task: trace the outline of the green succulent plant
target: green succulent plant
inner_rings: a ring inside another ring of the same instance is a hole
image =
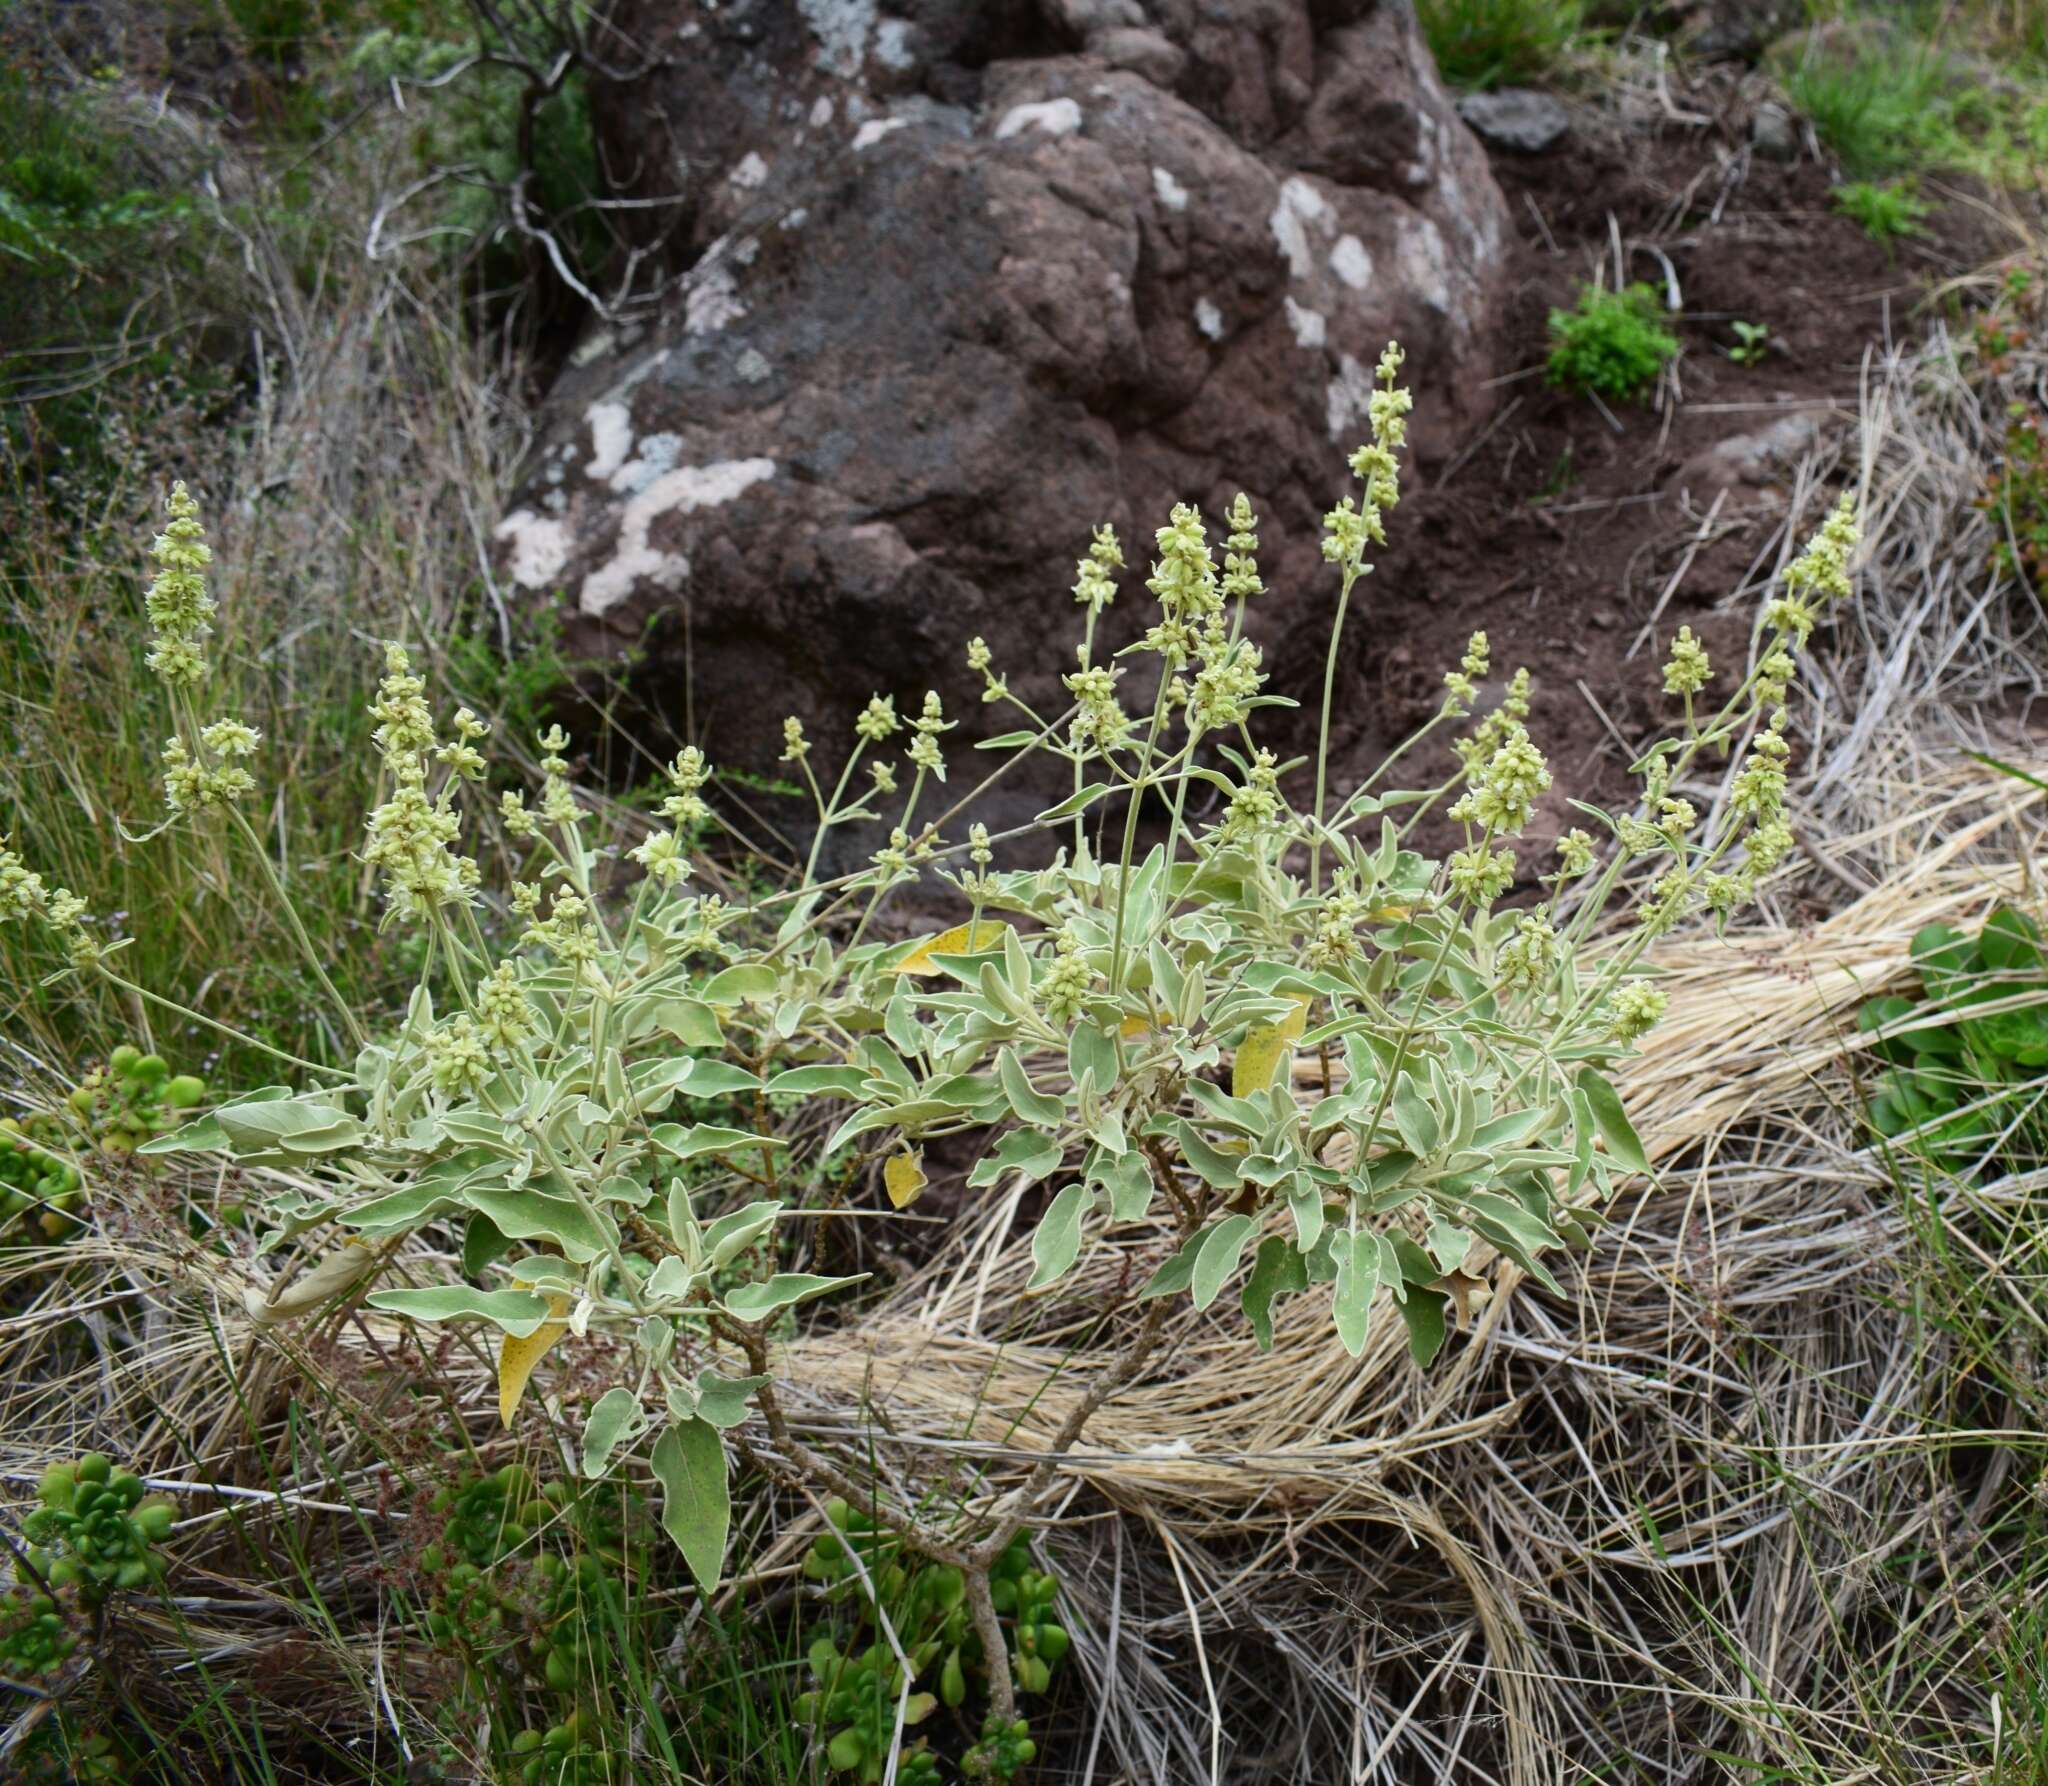
[[[1921,974],[1922,996],[1889,995],[1865,1002],[1858,1014],[1859,1030],[1880,1035],[1874,1049],[1889,1065],[1867,1107],[1873,1129],[1950,1171],[1974,1172],[2013,1118],[2023,1088],[2039,1082],[2048,1068],[2048,962],[2037,921],[2018,909],[2002,905],[1985,918],[1975,938],[1942,923],[1927,925],[1912,940],[1911,955]]]

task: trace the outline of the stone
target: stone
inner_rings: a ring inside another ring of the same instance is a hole
[[[1017,695],[1042,714],[1060,712],[1080,619],[1069,589],[1095,523],[1117,527],[1130,565],[1100,635],[1114,649],[1144,629],[1152,535],[1175,502],[1199,502],[1213,524],[1241,488],[1259,511],[1265,596],[1248,616],[1279,690],[1307,697],[1318,686],[1334,578],[1320,555],[1321,515],[1355,486],[1344,460],[1365,433],[1373,363],[1390,337],[1407,348],[1414,454],[1437,465],[1492,412],[1510,223],[1482,151],[1446,97],[1404,0],[1154,0],[892,0],[755,0],[748,6],[624,0],[607,16],[656,66],[634,79],[592,83],[602,156],[628,198],[679,198],[665,215],[681,268],[631,330],[593,326],[542,404],[531,457],[497,532],[502,572],[531,604],[560,603],[572,656],[632,655],[631,694],[726,765],[777,775],[785,713],[834,755],[871,693],[915,711],[928,687],[945,697],[956,783],[978,768],[967,743],[1021,723],[1015,709],[983,705],[962,651],[978,635]]]
[[[1751,120],[1749,139],[1755,153],[1767,160],[1786,162],[1796,159],[1799,149],[1797,121],[1790,109],[1779,101],[1767,100],[1759,104]]]
[[[1516,153],[1539,154],[1551,148],[1568,133],[1571,118],[1562,103],[1549,94],[1527,88],[1501,88],[1496,90],[1464,94],[1457,102],[1458,115],[1489,145]]]
[[[1670,480],[1667,487],[1676,493],[1688,494],[1696,506],[1704,508],[1718,492],[1763,491],[1782,483],[1799,461],[1819,444],[1823,431],[1820,417],[1811,410],[1801,410],[1788,413],[1747,434],[1728,437],[1690,458]]]

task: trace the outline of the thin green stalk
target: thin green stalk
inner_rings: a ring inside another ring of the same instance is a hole
[[[1318,733],[1314,812],[1307,890],[1312,897],[1319,891],[1319,874],[1326,794],[1329,734],[1335,675],[1339,646],[1353,588],[1363,569],[1355,559],[1346,568],[1326,655]]]
[[[231,1026],[147,989],[101,965],[96,970],[109,982],[133,995],[189,1020],[198,1022],[229,1038],[296,1067],[346,1080],[352,1076],[347,1071],[333,1066],[309,1061],[274,1046]]]
[[[321,962],[262,840],[239,807],[231,804],[229,810],[260,864],[265,879],[290,932],[318,982],[342,1020],[356,1046],[367,1047],[369,1039],[353,1008],[334,985]]]
[[[1170,680],[1167,664],[1162,662],[1159,686],[1150,726],[1133,779],[1119,861],[1116,916],[1112,946],[1110,996],[1115,998],[1122,984],[1123,940],[1128,900],[1130,871],[1141,804],[1159,734],[1163,726]]]

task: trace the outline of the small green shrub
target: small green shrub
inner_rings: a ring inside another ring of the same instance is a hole
[[[1998,460],[1988,471],[1977,505],[1994,519],[1992,558],[1997,567],[2040,598],[2048,598],[2048,448],[2041,411],[2017,399],[2009,407]]]
[[[1418,18],[1443,78],[1456,87],[1481,89],[1540,76],[1557,62],[1580,30],[1583,13],[1582,0],[1419,0]]]
[[[1731,329],[1736,337],[1736,344],[1726,350],[1729,358],[1733,363],[1747,367],[1762,363],[1769,353],[1769,330],[1767,325],[1738,319],[1731,322]]]
[[[1549,316],[1550,349],[1547,365],[1549,382],[1582,394],[1590,392],[1616,401],[1632,398],[1653,382],[1679,350],[1679,340],[1662,325],[1663,307],[1655,288],[1638,283],[1616,292],[1588,285],[1573,310],[1553,308]]]
[[[1973,1172],[2017,1115],[2026,1116],[2048,1061],[2048,968],[2039,927],[2029,915],[2003,906],[1987,917],[1974,939],[1945,924],[1926,925],[1914,938],[1910,949],[1923,981],[1920,998],[1890,995],[1867,1002],[1858,1014],[1860,1030],[1885,1033],[1874,1047],[1890,1065],[1868,1107],[1872,1128],[1948,1171]]]
[[[0,1119],[0,1244],[37,1244],[68,1239],[84,1226],[78,1212],[86,1187],[76,1159],[96,1149],[113,1158],[127,1157],[137,1147],[182,1125],[205,1097],[205,1083],[194,1075],[174,1074],[162,1056],[127,1043],[113,1049],[104,1068],[89,1071],[59,1109]]]
[[[825,1508],[831,1529],[814,1541],[801,1567],[805,1579],[824,1585],[826,1603],[846,1621],[842,1630],[811,1642],[807,1652],[815,1689],[797,1702],[798,1715],[819,1727],[829,1765],[868,1786],[883,1779],[901,1699],[907,1726],[921,1725],[941,1706],[957,1712],[987,1697],[987,1657],[971,1622],[964,1577],[958,1567],[919,1560],[874,1517],[836,1498]],[[1057,1619],[1058,1581],[1032,1568],[1028,1541],[1019,1536],[991,1566],[991,1605],[1004,1635],[1017,1692],[1042,1695],[1069,1649],[1069,1635]],[[1036,1756],[1025,1720],[973,1720],[981,1734],[962,1765],[972,1778],[1010,1779]],[[936,1690],[905,1695],[902,1667],[880,1630],[873,1590],[911,1667],[911,1679],[930,1679]],[[936,1758],[921,1745],[902,1754],[897,1780],[938,1779]]]
[[[16,1552],[15,1581],[0,1597],[0,1676],[53,1695],[53,1712],[12,1756],[9,1778],[103,1786],[137,1777],[135,1764],[149,1749],[145,1738],[124,1724],[119,1736],[92,1726],[89,1708],[73,1698],[71,1688],[91,1685],[92,1674],[79,1674],[73,1663],[101,1648],[124,1595],[160,1586],[166,1565],[158,1549],[170,1536],[176,1508],[167,1497],[149,1494],[138,1477],[96,1452],[46,1469],[37,1487],[37,1506],[22,1523],[27,1552]]]
[[[1917,197],[1911,182],[1896,181],[1887,183],[1853,182],[1833,187],[1831,196],[1837,211],[1855,221],[1872,240],[1888,246],[1899,239],[1925,233],[1921,226],[1931,209]]]

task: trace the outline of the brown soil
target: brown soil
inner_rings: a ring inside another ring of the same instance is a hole
[[[1567,821],[1563,793],[1609,806],[1632,798],[1626,764],[1668,719],[1659,670],[1676,627],[1689,623],[1724,668],[1743,662],[1752,615],[1776,556],[1759,561],[1785,516],[1798,451],[1759,483],[1726,484],[1701,458],[1722,443],[1808,415],[1830,436],[1853,423],[1865,350],[1901,326],[1940,276],[1996,256],[1981,210],[1944,204],[1922,237],[1889,254],[1831,208],[1825,168],[1752,162],[1725,179],[1701,133],[1655,138],[1574,132],[1551,153],[1493,160],[1520,229],[1500,406],[1491,425],[1442,468],[1422,468],[1390,526],[1391,544],[1370,584],[1353,668],[1364,726],[1342,741],[1351,763],[1369,765],[1435,711],[1442,678],[1476,628],[1488,632],[1496,679],[1525,664],[1536,682],[1530,726],[1558,776],[1548,835],[1523,852],[1524,875],[1548,872],[1548,842]],[[1664,256],[1682,294],[1676,384],[1637,404],[1605,405],[1549,387],[1544,376],[1549,310],[1570,304],[1599,266],[1611,286],[1617,232],[1630,279],[1665,286]],[[1768,325],[1769,350],[1753,367],[1730,360],[1734,318]],[[1417,782],[1448,764],[1448,752],[1419,763]],[[1636,641],[1662,600],[1651,636]]]

